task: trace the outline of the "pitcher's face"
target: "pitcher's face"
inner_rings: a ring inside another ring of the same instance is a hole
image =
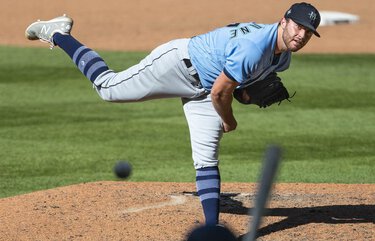
[[[311,38],[313,34],[313,32],[305,27],[297,23],[290,19],[283,19],[282,21],[283,31],[282,38],[286,48],[292,52],[296,52],[305,46]]]

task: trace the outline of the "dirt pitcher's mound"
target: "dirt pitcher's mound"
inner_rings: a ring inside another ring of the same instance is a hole
[[[203,218],[199,200],[195,193],[195,183],[144,183],[122,182],[95,182],[65,187],[2,199],[0,199],[0,240],[116,240],[139,241],[171,241],[184,240],[189,231],[196,226],[203,223]],[[273,192],[259,235],[261,240],[375,240],[375,185],[313,184],[277,184]],[[221,222],[231,228],[240,239],[248,230],[248,225],[251,220],[248,209],[253,207],[254,194],[256,189],[255,184],[235,183],[224,183],[222,188],[221,207]]]

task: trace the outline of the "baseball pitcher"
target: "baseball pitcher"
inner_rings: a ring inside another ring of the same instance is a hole
[[[26,37],[30,40],[39,40],[61,48],[67,53],[81,72],[89,79],[99,95],[103,100],[113,102],[136,102],[154,99],[177,97],[182,98],[183,108],[189,127],[193,160],[196,171],[196,186],[202,205],[207,225],[216,225],[219,221],[220,183],[219,162],[219,143],[223,134],[235,130],[237,125],[231,106],[233,98],[244,104],[254,104],[260,107],[266,107],[290,98],[287,90],[276,73],[288,69],[292,54],[305,46],[313,35],[320,37],[317,31],[320,21],[320,14],[314,6],[305,2],[293,4],[278,23],[264,24],[252,22],[231,24],[191,38],[173,40],[156,48],[146,57],[137,64],[123,71],[117,72],[110,69],[105,62],[96,52],[82,44],[71,35],[73,20],[66,15],[49,20],[32,23],[26,30]]]

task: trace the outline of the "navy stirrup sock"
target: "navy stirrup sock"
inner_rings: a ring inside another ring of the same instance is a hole
[[[205,167],[207,168],[196,169],[196,185],[198,193],[203,209],[206,221],[206,225],[214,225],[218,224],[219,218],[220,194],[220,175],[218,167]]]
[[[82,73],[93,83],[97,77],[101,74],[109,69],[107,65],[101,57],[94,51],[90,49],[83,45],[70,35],[64,35],[57,32],[53,37],[53,42],[57,45],[67,53]]]

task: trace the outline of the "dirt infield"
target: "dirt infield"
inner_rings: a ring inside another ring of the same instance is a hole
[[[172,241],[183,240],[192,228],[203,223],[203,218],[199,200],[195,193],[195,186],[191,183],[145,183],[123,182],[98,182],[70,186],[13,197],[0,199],[0,240],[115,240],[138,241]],[[276,184],[260,233],[260,240],[375,240],[375,185],[311,184]],[[230,227],[240,239],[248,230],[248,225],[251,220],[248,215],[253,203],[255,188],[255,184],[233,183],[223,183],[221,202],[221,222]]]
[[[74,0],[55,1],[41,0],[0,0],[4,10],[0,16],[3,34],[0,39],[0,44],[23,46],[43,46],[26,40],[23,36],[25,28],[29,24],[39,18],[45,20],[67,12],[75,21],[73,32],[82,42],[95,49],[122,50],[149,50],[164,42],[175,38],[188,37],[234,22],[249,21],[255,21],[261,23],[270,23],[277,22],[291,4],[295,2],[290,0],[238,0],[234,1],[220,0],[191,0],[186,2],[171,0],[153,0],[152,3],[148,0],[125,1],[109,0],[104,1],[82,0],[78,1]],[[347,0],[343,1],[333,0],[326,0],[322,1],[314,0],[310,1],[320,10],[345,12],[361,16],[358,24],[319,28],[322,38],[312,40],[302,52],[328,52],[339,53],[343,52],[350,53],[356,52],[369,53],[375,53],[375,27],[373,14],[375,7],[375,0]]]
[[[138,241],[178,241],[183,240],[188,231],[195,226],[203,223],[203,217],[199,201],[195,194],[195,183],[145,183],[123,182],[96,182],[76,185],[0,199],[0,241],[17,240],[115,240]],[[232,22],[251,21],[266,23],[276,22],[293,1],[264,0],[208,1],[143,0],[131,1],[108,0],[104,1],[82,0],[49,1],[45,0],[1,0],[4,11],[0,16],[3,30],[0,45],[47,47],[37,42],[27,42],[24,37],[24,31],[28,24],[38,18],[47,19],[67,12],[75,21],[73,34],[91,48],[107,50],[149,50],[170,39],[192,36]],[[375,240],[375,185],[313,184],[277,184],[260,232],[260,240]],[[319,28],[322,38],[314,38],[302,52],[307,53],[375,53],[374,36],[374,19],[375,0],[347,1],[326,0],[324,1],[311,1],[321,10],[330,10],[341,11],[359,15],[361,19],[358,24],[323,27]],[[254,198],[255,184],[233,183],[224,183],[221,206],[221,222],[230,227],[240,239],[248,230],[248,224],[252,220],[248,214]]]

